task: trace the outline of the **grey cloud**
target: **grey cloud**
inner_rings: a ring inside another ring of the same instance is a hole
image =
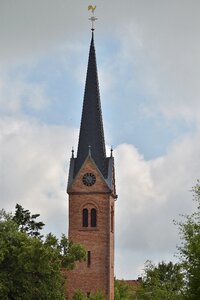
[[[190,122],[194,120],[198,123],[200,112],[200,91],[198,79],[200,67],[199,50],[200,46],[199,31],[199,11],[200,5],[198,1],[189,2],[185,0],[168,1],[166,2],[157,0],[151,1],[144,0],[140,1],[127,0],[122,2],[118,0],[96,0],[98,21],[97,25],[98,39],[106,39],[118,41],[120,48],[117,55],[106,72],[102,73],[102,82],[109,82],[115,89],[119,84],[117,80],[111,80],[113,70],[117,74],[123,73],[128,75],[129,79],[124,82],[123,88],[127,90],[131,86],[140,90],[149,101],[143,110],[149,113],[159,113],[169,118],[182,119]],[[87,42],[85,37],[89,27],[87,5],[90,4],[89,0],[85,1],[60,0],[28,1],[22,0],[10,2],[3,0],[0,5],[0,33],[1,47],[0,62],[25,62],[27,57],[37,59],[41,54],[46,55],[63,47],[66,49],[79,47],[77,41]],[[66,51],[66,57],[68,53],[74,62],[80,54],[74,55]],[[130,89],[130,98],[132,93]]]
[[[151,114],[160,113],[168,117],[179,118],[186,120],[198,119],[200,109],[198,100],[200,93],[198,82],[199,74],[199,2],[179,1],[141,1],[97,0],[97,15],[99,19],[97,27],[98,39],[116,39],[120,46],[118,52],[107,68],[100,72],[101,84],[106,81],[105,96],[114,93],[117,86],[121,86],[121,90],[139,88],[150,101],[143,110]],[[167,155],[147,162],[133,145],[119,145],[116,150],[116,171],[119,199],[116,204],[116,276],[128,278],[136,277],[146,259],[167,259],[172,258],[178,241],[177,230],[171,222],[180,214],[192,211],[193,206],[189,190],[199,176],[199,132],[176,141],[169,149]],[[56,233],[67,232],[67,200],[65,192],[71,146],[77,144],[77,130],[60,126],[52,126],[39,123],[35,120],[20,119],[15,116],[2,118],[0,122],[0,175],[1,207],[12,211],[17,201],[34,212],[39,212],[47,225],[48,230]],[[67,48],[70,54],[66,59],[67,71],[74,66],[69,61],[81,56],[80,40],[85,36],[89,27],[88,22],[87,1],[52,0],[34,1],[19,0],[14,2],[3,0],[0,5],[0,35],[1,45],[0,62],[25,62],[47,54],[55,49]],[[5,80],[2,74],[0,90],[0,102],[9,111],[7,100],[11,99],[11,104],[18,105],[19,112],[23,104],[22,95],[24,90],[31,94],[29,106],[35,106],[34,99],[40,100],[37,107],[46,103],[45,93],[42,86],[27,85],[25,80]],[[119,81],[114,75],[117,74],[128,74],[128,78],[122,77]],[[77,69],[77,81],[86,70]],[[72,56],[73,49],[78,49],[76,55]],[[13,88],[13,94],[8,91]],[[128,266],[127,261],[133,262]]]

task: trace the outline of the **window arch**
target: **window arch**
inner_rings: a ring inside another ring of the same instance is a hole
[[[82,226],[84,227],[88,227],[88,209],[86,208],[84,208],[82,212]]]
[[[97,225],[97,212],[95,208],[92,208],[91,211],[91,227],[96,227]]]

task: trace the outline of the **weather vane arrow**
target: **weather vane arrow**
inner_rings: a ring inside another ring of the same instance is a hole
[[[96,4],[95,6],[91,5],[88,6],[88,11],[91,10],[92,14],[92,15],[89,19],[92,23],[92,32],[94,29],[94,23],[97,19],[94,14],[94,13],[96,9]]]

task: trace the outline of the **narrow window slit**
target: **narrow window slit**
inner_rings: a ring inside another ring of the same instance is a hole
[[[91,251],[88,251],[87,256],[87,266],[90,267],[91,263]]]

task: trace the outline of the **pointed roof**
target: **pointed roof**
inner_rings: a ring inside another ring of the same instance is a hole
[[[80,169],[85,160],[90,150],[91,156],[104,177],[106,177],[106,156],[103,125],[101,106],[99,88],[97,68],[94,41],[94,30],[92,30],[92,35],[90,47],[88,64],[86,80],[84,97],[82,113],[81,125],[80,129],[77,156],[75,161],[74,177]]]

